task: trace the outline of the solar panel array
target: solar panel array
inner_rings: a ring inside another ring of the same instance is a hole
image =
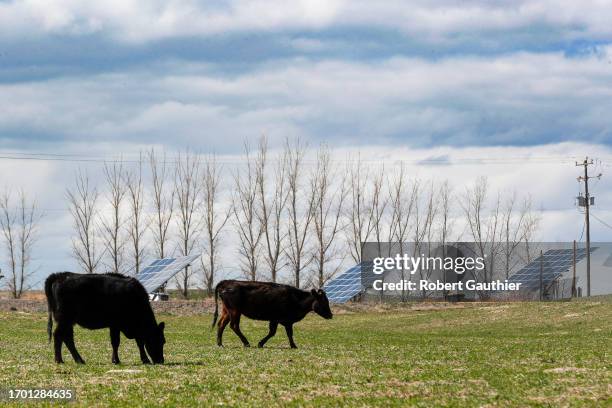
[[[369,278],[367,271],[372,269],[372,261],[368,262],[363,262],[352,267],[342,274],[334,279],[326,283],[323,288],[326,292],[328,299],[334,303],[345,303],[369,287],[373,280]]]
[[[158,259],[154,261],[148,266],[141,270],[139,274],[135,276],[149,293],[153,293],[175,275],[200,256],[200,254],[181,257]]]
[[[551,249],[527,265],[509,278],[508,282],[521,283],[521,289],[530,290],[540,289],[540,272],[542,269],[542,283],[544,288],[548,287],[556,279],[573,267],[574,261],[573,249]],[[587,253],[585,248],[580,248],[576,250],[576,264],[585,258]],[[590,249],[592,253],[597,248],[595,247]]]

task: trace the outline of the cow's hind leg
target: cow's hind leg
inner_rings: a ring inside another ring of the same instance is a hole
[[[265,345],[266,342],[276,334],[277,326],[278,326],[278,322],[272,321],[270,321],[269,326],[269,333],[258,343],[258,347],[261,348]]]
[[[233,313],[231,314],[230,315],[230,326],[232,329],[240,339],[245,347],[250,347],[250,345],[247,339],[243,334],[241,331],[239,326],[240,322],[240,314],[238,313]]]
[[[143,364],[151,364],[151,363],[146,353],[144,345],[144,340],[140,338],[136,337],[136,341],[139,349],[140,355],[141,360]]]
[[[81,364],[85,364],[85,362],[80,355],[77,350],[74,341],[74,333],[72,325],[67,325],[63,327],[64,331],[64,341],[73,358],[76,363]]]
[[[59,364],[64,363],[62,356],[62,344],[64,340],[64,332],[61,328],[63,327],[58,324],[53,334],[54,342],[54,352],[55,362]]]
[[[297,347],[293,339],[293,329],[292,324],[285,324],[284,326],[289,340],[290,346],[292,349],[296,349]]]
[[[120,362],[118,354],[118,350],[120,343],[120,332],[118,329],[114,328],[110,328],[110,336],[112,348],[112,363],[115,364],[120,364]]]
[[[218,323],[217,340],[217,345],[222,348],[222,338],[225,328],[230,321],[229,316],[225,308],[224,308],[220,319]]]

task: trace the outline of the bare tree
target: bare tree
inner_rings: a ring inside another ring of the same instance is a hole
[[[439,197],[439,219],[438,223],[439,227],[439,241],[442,248],[442,257],[446,259],[447,253],[447,244],[453,231],[454,223],[451,217],[451,206],[450,206],[453,195],[447,179],[445,180],[440,187],[438,195]],[[446,283],[447,273],[443,269],[442,273],[443,283]],[[445,301],[449,291],[444,290],[443,294]]]
[[[500,243],[503,242],[500,238],[501,231],[503,231],[501,212],[501,201],[499,193],[491,210],[487,212],[488,186],[488,182],[486,177],[479,177],[473,187],[468,187],[461,203],[467,224],[469,233],[477,249],[477,255],[485,259],[483,271],[475,270],[475,278],[482,282],[490,282],[495,266],[495,261],[498,257],[501,249]],[[484,298],[488,297],[488,293],[480,293],[479,295]]]
[[[168,185],[168,168],[165,153],[160,162],[153,149],[148,154],[149,167],[151,172],[152,188],[152,198],[154,210],[154,214],[149,221],[153,235],[155,246],[154,250],[155,256],[161,259],[165,258],[168,254],[169,234],[174,208],[175,194],[176,190]]]
[[[439,239],[442,246],[445,247],[453,231],[454,223],[450,216],[451,208],[451,201],[453,197],[452,189],[450,188],[448,180],[445,180],[440,187],[438,197],[439,195],[439,208],[440,212],[439,229]]]
[[[285,253],[289,262],[294,280],[294,285],[299,288],[302,282],[301,272],[307,267],[312,258],[306,258],[306,247],[309,229],[313,216],[314,198],[309,189],[303,189],[302,182],[303,160],[305,151],[305,147],[298,138],[292,145],[288,139],[286,143],[288,190],[288,232],[289,242],[285,249]]]
[[[377,252],[378,256],[382,256],[382,249],[384,220],[388,203],[388,196],[383,193],[384,167],[382,167],[372,180],[371,206],[371,223],[373,235],[377,244]]]
[[[123,167],[121,162],[113,162],[112,164],[104,163],[104,173],[107,186],[107,201],[111,210],[111,217],[102,217],[101,222],[101,233],[106,255],[109,259],[108,266],[111,272],[121,273],[123,269],[124,253],[124,249],[126,242],[123,232],[124,223],[124,219],[122,214],[123,202],[126,192],[126,186],[124,182],[124,176]]]
[[[246,169],[242,171],[238,170],[234,175],[235,192],[234,190],[232,210],[234,215],[235,225],[239,240],[240,267],[245,277],[251,280],[257,280],[258,276],[258,268],[260,257],[260,243],[263,233],[263,229],[258,217],[257,198],[258,192],[257,172],[256,165],[250,155],[250,150],[247,142],[245,140],[245,163]]]
[[[17,230],[17,216],[11,208],[10,192],[7,189],[2,196],[0,202],[0,208],[2,212],[2,216],[0,220],[0,227],[1,227],[4,240],[5,248],[7,252],[10,276],[8,285],[14,298],[18,298],[21,294],[19,289],[18,262],[16,228]]]
[[[282,154],[275,169],[274,176],[274,183],[270,194],[267,190],[267,177],[266,173],[267,161],[267,138],[261,137],[259,145],[259,151],[256,160],[256,175],[259,205],[258,217],[262,228],[265,247],[264,258],[269,271],[272,282],[277,282],[277,275],[280,267],[279,262],[282,251],[282,242],[286,235],[282,227],[283,215],[286,205],[288,197],[286,185],[287,161],[287,152]]]
[[[532,248],[531,245],[535,234],[537,230],[541,219],[541,215],[533,211],[530,197],[527,200],[528,206],[524,223],[524,227],[523,240],[525,244],[525,263],[530,263],[532,260],[531,256],[532,252],[532,249],[537,252],[537,248]]]
[[[389,241],[394,241],[398,248],[398,253],[403,255],[406,248],[408,237],[413,224],[412,219],[417,195],[417,191],[419,183],[416,181],[410,186],[406,179],[404,163],[401,163],[399,171],[393,180],[389,190],[389,198],[391,209],[388,237],[389,235]],[[406,291],[402,287],[401,300],[406,301]],[[405,275],[406,271],[402,268],[400,271],[402,281],[405,280]]]
[[[179,251],[182,256],[188,256],[194,249],[201,231],[202,220],[198,212],[201,204],[202,196],[201,161],[198,155],[187,152],[183,155],[178,154],[177,165],[175,175],[175,185],[177,208],[178,213],[177,217],[179,241]],[[187,265],[184,270],[178,278],[179,287],[184,298],[187,298],[191,277],[193,273]]]
[[[13,298],[20,298],[24,291],[29,288],[28,282],[33,273],[31,266],[33,247],[37,239],[37,229],[42,215],[38,210],[35,201],[29,203],[26,195],[22,190],[19,199],[19,207],[16,211],[11,208],[10,192],[7,189],[0,199],[0,225],[9,262],[8,279],[7,284]]]
[[[203,199],[204,219],[203,219],[206,241],[206,245],[204,251],[205,257],[201,257],[201,265],[204,276],[204,281],[209,296],[213,294],[213,288],[216,275],[218,260],[218,246],[221,232],[231,215],[231,207],[220,212],[219,205],[220,171],[215,156],[209,156],[205,163],[203,178]]]
[[[73,219],[73,226],[75,235],[72,240],[72,252],[80,267],[88,273],[96,273],[103,254],[98,252],[97,244],[98,238],[96,231],[97,204],[99,195],[95,187],[90,186],[88,174],[79,169],[76,173],[75,178],[75,186],[73,190],[68,189],[66,193],[69,205],[69,209]]]
[[[503,225],[503,243],[501,251],[503,255],[505,278],[508,279],[512,270],[516,267],[519,262],[515,254],[522,243],[528,246],[532,235],[537,226],[539,219],[533,215],[531,201],[529,197],[524,200],[518,209],[516,203],[517,199],[516,192],[513,192],[507,200],[506,200],[502,215]]]
[[[367,186],[369,178],[368,173],[368,169],[364,169],[360,156],[355,163],[351,164],[348,170],[349,183],[348,190],[350,200],[346,209],[346,217],[348,226],[345,231],[351,257],[356,264],[362,262],[362,243],[367,241],[372,231],[373,211],[368,195]]]
[[[140,155],[136,168],[125,173],[125,183],[127,187],[127,193],[129,205],[128,234],[131,247],[132,260],[134,275],[139,273],[145,254],[144,237],[147,227],[145,216],[143,212],[144,208],[144,188],[142,176],[142,168],[143,164],[142,155]]]
[[[425,253],[428,257],[432,256],[432,251],[434,248],[434,221],[436,218],[438,210],[436,190],[432,181],[424,203],[425,216],[423,218],[418,204],[417,206],[416,219],[416,229],[414,237],[415,241],[415,255]],[[420,280],[429,280],[433,271],[432,267],[423,268],[422,266],[419,268]],[[422,298],[428,297],[428,292],[422,289]]]
[[[341,219],[345,195],[346,181],[342,176],[338,185],[334,185],[334,179],[337,174],[331,167],[329,148],[322,144],[317,154],[317,162],[314,174],[311,180],[311,192],[313,199],[313,220],[312,224],[314,231],[313,258],[318,287],[323,287],[326,281],[335,275],[342,263],[338,262],[331,268],[327,267],[330,262],[339,261],[343,259],[335,243],[336,239],[342,228]]]

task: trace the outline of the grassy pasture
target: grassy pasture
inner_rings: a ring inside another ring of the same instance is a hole
[[[161,366],[142,366],[134,342],[123,338],[120,350],[123,365],[113,366],[110,362],[111,348],[107,329],[94,332],[76,328],[76,344],[88,365],[76,366],[64,347],[65,365],[53,364],[52,348],[45,338],[46,315],[14,312],[0,313],[0,387],[67,387],[76,389],[76,406],[223,406],[426,406],[603,406],[612,404],[612,302],[609,297],[594,300],[558,303],[469,304],[461,308],[439,309],[388,307],[383,310],[338,313],[330,322],[313,315],[296,325],[295,337],[299,350],[290,350],[282,326],[265,349],[244,349],[228,326],[225,336],[225,349],[216,348],[210,326],[212,316],[188,317],[157,316],[167,325],[166,365]],[[266,334],[267,324],[243,319],[243,331],[253,345]],[[37,402],[42,405],[58,405],[50,402]],[[0,403],[15,406],[20,403]]]

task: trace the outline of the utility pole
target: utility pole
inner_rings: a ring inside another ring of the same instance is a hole
[[[576,166],[584,166],[584,176],[580,176],[577,178],[578,182],[584,182],[585,189],[584,190],[584,197],[580,196],[578,198],[578,205],[585,207],[585,218],[586,240],[587,281],[587,296],[591,296],[590,261],[590,221],[589,212],[590,206],[594,204],[594,197],[589,196],[588,183],[589,179],[594,177],[588,175],[588,166],[593,164],[593,160],[586,157],[582,163],[576,162]],[[595,177],[600,179],[601,174]]]
[[[539,293],[539,299],[541,302],[544,298],[543,291],[543,264],[544,260],[543,256],[543,252],[541,249],[540,254],[540,267],[539,284],[540,288]]]
[[[573,243],[573,263],[572,261],[573,267],[573,275],[572,279],[571,296],[573,298],[577,297],[576,290],[576,240],[574,240]]]

